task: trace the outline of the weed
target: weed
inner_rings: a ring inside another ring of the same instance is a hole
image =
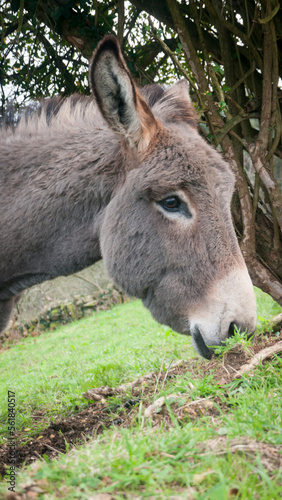
[[[251,348],[253,339],[253,336],[249,336],[246,331],[242,332],[235,324],[234,331],[234,335],[222,341],[221,346],[208,346],[214,349],[214,352],[217,356],[222,357],[231,350],[238,344],[247,352],[251,352]]]

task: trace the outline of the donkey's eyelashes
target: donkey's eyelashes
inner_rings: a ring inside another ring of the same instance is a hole
[[[181,215],[191,219],[192,215],[185,201],[180,198],[179,196],[175,195],[169,195],[171,196],[166,196],[166,197],[157,202],[157,205],[161,207],[163,211],[169,214],[175,214],[179,213]]]

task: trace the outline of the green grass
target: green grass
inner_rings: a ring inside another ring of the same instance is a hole
[[[261,290],[255,287],[255,291],[257,306],[257,312],[258,326],[259,330],[266,330],[269,320],[276,316],[282,312],[282,307],[272,299],[269,295],[265,293]]]
[[[19,474],[16,483],[39,482],[44,491],[43,498],[49,500],[60,498],[87,499],[100,492],[114,492],[117,498],[124,498],[123,493],[130,499],[135,497],[163,499],[170,498],[222,500],[239,499],[277,500],[282,497],[281,473],[267,470],[265,463],[259,453],[250,456],[228,452],[228,445],[234,438],[251,439],[274,445],[281,443],[282,388],[281,379],[281,358],[277,357],[271,362],[256,369],[255,374],[233,382],[227,387],[221,387],[212,379],[212,373],[196,380],[191,372],[168,382],[166,388],[155,394],[155,398],[174,393],[183,393],[183,398],[216,397],[227,411],[221,411],[218,417],[204,417],[191,421],[188,415],[185,421],[179,422],[171,411],[172,424],[168,426],[152,427],[150,421],[144,420],[142,405],[137,419],[129,429],[109,429],[92,442],[78,448],[52,462],[46,461]],[[39,337],[23,339],[19,344],[1,353],[1,377],[0,384],[2,437],[7,433],[6,423],[7,389],[16,391],[17,428],[28,428],[27,436],[39,430],[31,415],[39,409],[46,417],[41,426],[47,424],[50,418],[73,412],[76,404],[81,408],[87,404],[80,394],[93,387],[103,385],[115,386],[152,371],[158,371],[164,362],[168,364],[175,358],[190,358],[197,355],[191,346],[190,338],[175,334],[168,329],[157,324],[138,300],[95,315]],[[259,321],[264,325],[282,309],[269,298],[256,289]],[[226,439],[227,454],[212,454],[201,445],[208,440],[216,438]],[[7,490],[3,483],[0,493]]]
[[[231,498],[270,500],[278,500],[282,495],[281,471],[269,471],[259,453],[255,453],[251,460],[249,451],[245,454],[232,453],[228,450],[234,438],[239,438],[242,443],[246,438],[273,444],[281,443],[282,388],[281,379],[281,359],[277,359],[273,364],[259,368],[254,377],[246,378],[242,384],[236,383],[230,384],[228,394],[222,388],[218,388],[218,395],[229,404],[229,411],[216,418],[203,417],[195,421],[180,423],[172,416],[172,425],[168,428],[154,428],[140,416],[139,422],[131,429],[111,429],[91,443],[74,450],[69,454],[51,462],[41,463],[35,468],[29,469],[20,475],[17,481],[25,484],[28,480],[37,483],[43,480],[44,499],[66,498],[71,499],[88,499],[95,493],[115,492],[117,498],[124,498],[123,493],[128,494],[127,498],[150,498],[165,499],[177,494],[179,499],[195,498],[193,499],[227,500]],[[209,448],[203,446],[208,439],[225,439],[226,454],[209,453]],[[230,496],[230,491],[238,491],[238,496]]]
[[[159,370],[163,362],[168,363],[175,358],[197,356],[191,345],[191,339],[174,333],[156,323],[140,302],[136,301],[124,305],[120,305],[108,311],[98,313],[87,319],[78,321],[52,332],[40,336],[23,339],[20,343],[1,353],[1,369],[0,392],[1,407],[0,422],[6,422],[7,402],[7,390],[16,391],[17,417],[18,430],[25,427],[37,430],[37,424],[31,417],[33,412],[39,409],[47,417],[64,414],[70,411],[77,405],[87,404],[81,394],[91,388],[103,385],[115,386],[127,381],[133,380],[146,373]],[[0,430],[3,437],[7,430],[4,424]]]
[[[87,404],[81,394],[89,389],[103,385],[116,386],[124,382],[133,380],[146,373],[159,370],[163,362],[167,363],[176,358],[190,358],[197,355],[191,346],[191,339],[173,332],[169,329],[156,323],[139,301],[117,306],[111,310],[98,313],[87,319],[81,320],[38,337],[31,337],[24,339],[15,346],[1,353],[0,406],[0,423],[3,423],[0,432],[0,441],[7,431],[5,423],[7,412],[7,390],[16,391],[17,405],[17,429],[27,428],[34,432],[39,432],[38,428],[48,424],[50,418],[68,413],[76,406],[82,407]],[[267,295],[256,288],[259,321],[263,327],[272,317],[280,312],[281,308]],[[31,415],[39,409],[45,417],[38,425]]]

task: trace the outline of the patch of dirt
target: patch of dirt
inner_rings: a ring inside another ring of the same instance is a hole
[[[239,344],[236,346],[221,358],[213,357],[211,361],[201,368],[206,375],[212,371],[214,378],[220,385],[224,385],[228,383],[236,377],[243,365],[247,364],[259,352],[276,344],[282,340],[282,329],[281,332],[267,332],[262,335],[255,336],[253,343],[246,349],[243,345]]]
[[[58,419],[38,435],[31,437],[27,442],[23,432],[18,434],[15,438],[17,445],[17,467],[31,463],[44,456],[53,459],[61,453],[66,453],[74,445],[94,438],[112,425],[127,427],[133,425],[138,412],[140,400],[146,409],[158,398],[159,391],[163,389],[168,380],[187,373],[193,373],[194,378],[201,378],[212,372],[215,380],[222,386],[229,383],[234,378],[234,374],[258,352],[277,343],[282,338],[270,333],[257,337],[251,347],[251,352],[246,351],[239,345],[229,352],[222,358],[214,358],[209,362],[199,359],[183,361],[168,368],[164,371],[139,378],[140,382],[132,387],[132,395],[128,399],[128,393],[118,397],[124,402],[117,405],[111,400],[102,399],[91,404],[86,408],[65,419]],[[193,401],[189,397],[189,382],[187,388],[187,393],[168,397],[168,401],[175,416],[180,422],[184,422],[188,419],[194,420],[206,415],[212,418],[218,418],[220,412],[228,411],[228,397],[224,403],[220,397],[208,398],[203,398]],[[164,425],[171,426],[171,416],[169,408],[164,404],[160,404],[159,408],[152,415],[152,421],[154,426]],[[9,447],[5,443],[0,449],[0,474],[5,475],[6,468],[9,463]],[[38,421],[42,415],[38,411],[34,417]]]
[[[87,408],[65,419],[58,419],[50,424],[48,427],[39,434],[27,439],[23,432],[19,433],[14,437],[17,443],[16,454],[16,466],[21,468],[22,464],[27,465],[42,457],[46,457],[53,459],[61,453],[65,453],[75,445],[89,440],[94,438],[112,425],[117,425],[128,426],[131,422],[132,418],[131,413],[133,408],[139,404],[140,399],[127,399],[121,405],[112,404],[108,401],[106,405],[99,403],[90,404]],[[9,462],[10,450],[8,445],[5,444],[0,447],[0,475],[4,476]]]

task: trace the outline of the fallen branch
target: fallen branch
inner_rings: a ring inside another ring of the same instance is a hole
[[[177,394],[170,394],[167,396],[158,398],[154,403],[150,405],[145,409],[144,415],[147,419],[151,417],[158,412],[159,409],[167,403],[173,403],[177,400],[183,400],[184,398],[190,396],[186,393],[179,393]],[[210,408],[214,406],[213,402],[211,400],[210,402],[211,396],[205,398],[199,398],[195,400],[189,402],[183,406],[180,407],[179,410],[182,410],[189,407],[194,405],[200,408]]]
[[[154,372],[152,372],[139,378],[134,381],[115,387],[103,386],[96,388],[90,389],[82,395],[86,399],[94,401],[106,402],[106,397],[125,393],[129,390],[131,390],[140,385],[142,385],[151,380],[156,380],[159,376]],[[234,379],[238,379],[256,367],[263,361],[282,351],[282,341],[277,343],[260,351],[251,359],[249,363],[242,365],[239,370],[235,370],[232,366],[228,365],[229,367],[233,369],[235,373],[229,374],[227,383]],[[170,395],[165,399],[164,397],[159,398],[146,409],[144,414],[148,418],[157,412],[158,408],[162,407],[169,398],[178,399],[183,399],[184,394],[176,394]],[[185,360],[179,360],[169,366],[165,378],[167,377],[168,371],[172,371],[185,362]],[[187,404],[196,404],[200,401],[196,400]]]
[[[63,454],[64,453],[59,450],[48,444],[44,442],[44,446],[45,446],[51,450],[59,454]]]
[[[181,394],[171,394],[166,397],[161,397],[154,401],[154,403],[150,405],[146,408],[144,412],[144,416],[147,418],[151,417],[163,406],[172,399],[174,401],[175,399],[179,399],[181,398]]]
[[[239,371],[235,374],[233,378],[236,379],[241,377],[250,371],[257,366],[264,360],[273,356],[273,355],[278,353],[282,351],[282,341],[281,341],[277,343],[260,351],[253,357],[249,363],[243,365]]]
[[[83,397],[86,399],[98,401],[103,401],[105,396],[112,396],[117,394],[121,394],[125,393],[129,389],[133,389],[135,386],[143,384],[147,381],[152,379],[156,377],[156,373],[152,372],[148,374],[141,377],[134,381],[129,383],[123,384],[115,388],[107,386],[103,386],[96,388],[91,389],[84,393],[83,392]]]
[[[139,378],[132,382],[126,383],[114,388],[107,386],[101,386],[97,388],[90,389],[85,393],[82,394],[85,399],[97,401],[105,401],[105,397],[109,396],[113,396],[117,394],[122,394],[126,392],[130,389],[132,389],[139,385],[145,384],[148,380],[156,379],[157,377],[156,372],[152,372]],[[171,371],[181,365],[186,360],[179,360],[169,365],[167,370],[165,378],[167,378],[168,372]]]
[[[279,314],[271,320],[271,324],[272,332],[277,332],[282,329],[282,313]]]

